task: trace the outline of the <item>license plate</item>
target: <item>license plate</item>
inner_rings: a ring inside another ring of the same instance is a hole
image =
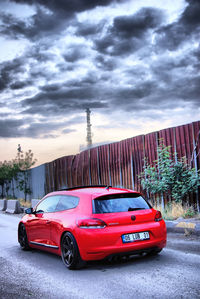
[[[134,241],[145,240],[150,239],[149,234],[149,232],[138,232],[140,233],[136,233],[126,234],[122,235],[122,239],[123,243],[136,242]]]

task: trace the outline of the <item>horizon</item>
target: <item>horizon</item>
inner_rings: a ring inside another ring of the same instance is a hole
[[[1,161],[10,160],[16,155],[18,143],[24,152],[32,149],[38,165],[54,160],[58,157],[77,154],[86,144],[87,126],[85,109],[89,108],[91,112],[92,136],[93,144],[111,143],[160,130],[198,121],[200,117],[200,0],[167,0],[163,1],[149,0],[118,0],[70,1],[54,0],[50,1],[36,0],[2,0],[0,10],[1,25],[0,34],[1,47],[0,62],[0,143]]]

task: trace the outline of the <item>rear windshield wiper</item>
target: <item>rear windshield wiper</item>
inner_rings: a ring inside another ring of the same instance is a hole
[[[129,211],[142,210],[146,208],[135,208],[129,207],[128,210]]]

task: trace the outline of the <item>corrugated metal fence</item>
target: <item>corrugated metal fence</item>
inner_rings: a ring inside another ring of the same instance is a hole
[[[147,157],[150,163],[157,159],[157,148],[160,140],[162,137],[166,146],[171,145],[171,152],[178,158],[186,156],[187,160],[196,170],[200,169],[200,120],[192,123],[151,133],[146,135],[141,135],[114,143],[100,146],[82,152],[76,155],[66,156],[34,168],[30,170],[30,186],[32,190],[31,198],[42,198],[46,193],[64,188],[69,188],[74,186],[103,184],[108,185],[124,187],[141,191],[141,188],[138,176],[143,170],[144,161],[144,157]],[[190,204],[200,205],[200,192],[189,198]],[[16,197],[23,197],[23,193],[16,190]],[[165,203],[169,200],[165,198]]]
[[[166,129],[145,135],[141,135],[114,143],[100,146],[82,152],[76,155],[63,157],[56,160],[45,165],[45,193],[64,188],[85,185],[105,184],[115,186],[120,186],[141,191],[140,183],[137,176],[143,171],[144,157],[147,157],[150,163],[157,159],[157,148],[160,140],[162,137],[166,146],[171,145],[171,152],[178,158],[185,156],[190,164],[198,170],[200,167],[200,120],[186,125]],[[190,200],[191,204],[199,203],[199,199],[194,195]]]

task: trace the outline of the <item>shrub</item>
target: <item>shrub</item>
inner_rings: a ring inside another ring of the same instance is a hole
[[[161,140],[161,143],[158,147],[158,159],[154,161],[152,165],[148,163],[147,159],[144,159],[144,170],[139,176],[143,190],[151,194],[159,194],[161,197],[164,193],[170,200],[174,200],[177,202],[182,201],[185,196],[192,192],[197,192],[197,189],[200,184],[200,177],[199,172],[196,172],[196,170],[188,165],[185,157],[180,158],[179,160],[172,156],[170,152],[170,146],[166,147]]]

